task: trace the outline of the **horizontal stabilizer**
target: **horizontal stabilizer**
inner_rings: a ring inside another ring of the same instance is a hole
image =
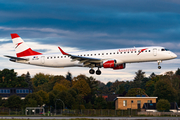
[[[24,60],[28,61],[28,59],[17,57],[10,56],[6,55],[3,56],[16,60]]]

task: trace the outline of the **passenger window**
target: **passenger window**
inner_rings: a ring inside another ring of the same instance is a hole
[[[56,57],[59,58],[59,57],[60,56]]]
[[[150,53],[150,50],[149,51]]]
[[[126,54],[126,52],[123,53]]]
[[[86,55],[89,56],[89,54]]]
[[[56,58],[55,56],[54,58]]]
[[[129,53],[129,52],[128,51],[128,53]]]
[[[133,53],[133,51],[130,52]]]
[[[52,60],[52,57],[51,58]]]
[[[104,53],[101,54],[104,55]]]
[[[110,55],[112,54],[111,52]]]
[[[108,55],[108,53],[105,54]]]
[[[115,52],[114,53],[115,55]]]
[[[116,53],[119,54],[119,52]]]
[[[122,52],[121,53],[122,55]]]
[[[63,57],[66,58],[66,56]]]
[[[97,54],[100,55],[100,54],[101,53]]]
[[[63,56],[60,57],[63,58]]]
[[[93,55],[96,56],[96,54]]]
[[[49,57],[46,58],[49,59]]]

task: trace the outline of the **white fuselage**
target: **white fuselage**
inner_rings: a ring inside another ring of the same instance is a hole
[[[114,49],[105,50],[87,51],[79,52],[69,53],[74,55],[81,56],[91,58],[97,58],[105,60],[116,60],[117,62],[117,64],[128,63],[143,62],[158,61],[169,60],[177,57],[177,55],[172,52],[167,50],[163,47],[160,47],[155,46],[151,47],[142,47],[132,48]],[[84,65],[78,61],[77,60],[73,60],[68,56],[67,56],[60,53],[56,54],[47,54],[37,55],[25,57],[22,58],[28,58],[28,61],[22,60],[16,60],[16,62],[22,63],[35,65],[49,67],[55,67],[59,68],[64,67],[72,67],[76,66],[83,67]]]

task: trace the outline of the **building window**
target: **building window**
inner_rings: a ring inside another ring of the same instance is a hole
[[[152,103],[152,100],[148,100],[147,103]]]
[[[127,100],[124,100],[123,102],[123,106],[127,106]]]
[[[10,93],[10,90],[8,88],[7,93]]]
[[[26,93],[29,93],[29,91],[30,90],[26,89]]]
[[[138,99],[137,104],[141,104],[141,100],[139,100]]]
[[[23,93],[25,93],[25,89],[23,89]]]

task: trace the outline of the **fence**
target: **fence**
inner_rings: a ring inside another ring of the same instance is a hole
[[[77,110],[63,109],[65,110],[60,109],[54,110],[56,109],[51,109],[51,111],[47,109],[45,111],[45,115],[48,116],[54,116],[58,115],[65,116],[137,116],[137,115],[139,111],[137,110],[130,110],[132,109],[126,110],[120,110],[104,109],[87,109]],[[25,109],[16,109],[4,108],[0,108],[0,115],[25,115]],[[31,116],[37,115],[35,116],[39,115],[43,115],[37,110],[33,111],[35,112],[28,112],[27,116],[28,115],[32,115]]]

